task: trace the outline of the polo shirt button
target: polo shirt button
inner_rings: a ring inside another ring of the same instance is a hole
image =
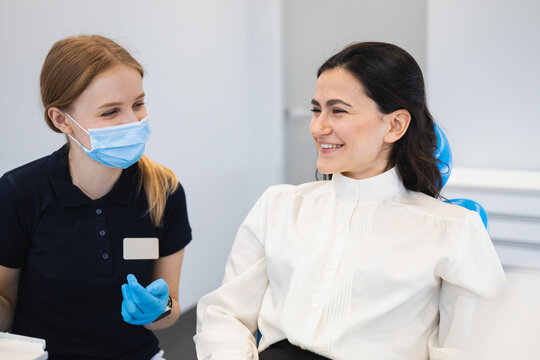
[[[106,260],[109,258],[109,254],[107,253],[103,253],[102,256],[103,259]]]
[[[106,235],[106,231],[104,230],[100,230],[99,233],[100,236],[105,236]]]
[[[98,215],[102,214],[102,209],[98,208],[97,210],[96,208],[96,214]]]

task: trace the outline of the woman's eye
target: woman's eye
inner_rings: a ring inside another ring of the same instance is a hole
[[[111,110],[102,114],[101,116],[111,116],[118,112],[115,108],[114,110]]]
[[[146,104],[143,102],[140,103],[137,103],[132,106],[136,108],[137,108],[142,106]]]
[[[332,112],[334,114],[345,113],[347,112],[341,109],[333,109]]]
[[[316,108],[312,108],[310,111],[314,113],[320,113],[321,111],[321,110]]]

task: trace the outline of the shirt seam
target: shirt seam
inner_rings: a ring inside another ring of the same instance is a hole
[[[434,214],[418,210],[411,206],[398,202],[394,200],[387,199],[383,199],[395,205],[397,205],[405,208],[418,214],[420,214],[432,218],[443,221],[456,222],[454,223],[462,224],[466,222],[467,218],[463,219],[453,218],[442,217]],[[467,213],[466,217],[468,217],[470,213]]]

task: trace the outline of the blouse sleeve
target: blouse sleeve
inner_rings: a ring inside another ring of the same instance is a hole
[[[463,224],[461,235],[457,241],[456,249],[449,261],[444,273],[440,275],[442,279],[442,286],[439,301],[440,320],[438,329],[432,335],[429,341],[429,350],[430,360],[440,360],[463,359],[472,344],[467,343],[472,337],[473,323],[475,316],[486,299],[493,297],[506,285],[506,278],[497,254],[485,228],[478,214],[471,211]]]
[[[160,257],[170,255],[184,248],[192,239],[191,229],[188,218],[185,192],[181,184],[178,184],[177,190],[168,197],[165,209],[164,216],[163,227],[160,244]]]
[[[265,202],[264,193],[251,210],[238,230],[233,246],[226,265],[224,280],[221,287],[200,299],[197,309],[197,333],[194,338],[199,360],[222,359],[258,359],[258,353],[254,334],[257,329],[257,321],[263,298],[268,282],[266,270],[266,260],[263,241],[265,230]]]

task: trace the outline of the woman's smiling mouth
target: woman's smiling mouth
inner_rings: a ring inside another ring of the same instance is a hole
[[[321,146],[321,148],[326,149],[336,148],[340,148],[344,146],[344,144],[332,144],[322,143]]]

